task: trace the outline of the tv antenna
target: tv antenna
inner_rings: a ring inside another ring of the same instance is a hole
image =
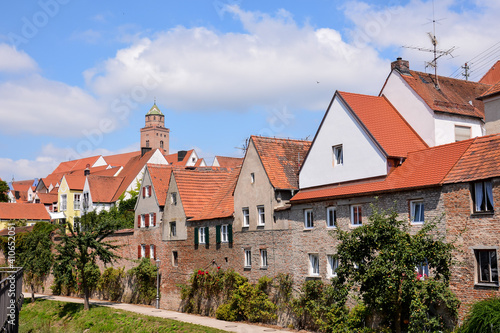
[[[454,46],[447,50],[440,50],[436,48],[438,43],[435,32],[436,22],[434,14],[434,1],[432,2],[433,8],[433,17],[432,21],[433,27],[433,33],[429,32],[427,33],[432,43],[433,47],[432,49],[422,47],[406,46],[402,47],[413,49],[420,50],[418,51],[432,52],[434,56],[432,61],[426,62],[425,66],[426,70],[429,67],[434,68],[435,85],[436,89],[439,89],[439,85],[437,71],[437,60],[441,57],[445,55],[451,55],[453,58],[452,52],[457,48]]]

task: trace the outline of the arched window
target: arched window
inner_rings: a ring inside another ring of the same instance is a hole
[[[160,148],[162,148],[163,150],[164,146],[164,142],[162,141],[160,141]]]
[[[146,140],[146,147],[149,147],[149,140]]]

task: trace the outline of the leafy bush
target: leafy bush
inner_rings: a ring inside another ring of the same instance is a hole
[[[98,284],[98,289],[102,294],[104,299],[115,301],[119,300],[123,293],[124,289],[123,279],[125,276],[124,267],[116,269],[112,267],[108,267],[102,274]]]
[[[489,299],[477,302],[473,305],[462,326],[458,329],[458,333],[468,333],[491,332],[496,332],[500,331],[500,298],[491,298]]]
[[[127,271],[127,273],[129,276],[134,278],[138,288],[136,288],[137,293],[134,298],[135,302],[139,303],[150,304],[156,297],[156,281],[157,267],[150,262],[152,261],[148,258],[142,258],[139,265]]]

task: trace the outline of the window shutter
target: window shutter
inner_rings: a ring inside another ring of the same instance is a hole
[[[149,222],[150,216],[149,214],[145,214],[145,227],[149,227]]]
[[[216,227],[216,244],[220,244],[221,242],[221,227],[222,226],[218,225]]]
[[[154,252],[153,254],[155,261],[157,257],[156,256],[156,247],[157,246],[153,245],[153,251],[154,249],[153,253]]]
[[[146,258],[150,258],[150,247],[146,245],[145,248],[145,256]]]
[[[232,224],[229,224],[228,227],[228,241],[229,243],[233,243],[233,239]]]
[[[153,216],[153,226],[156,226],[156,213],[154,213]]]
[[[138,215],[137,218],[137,227],[140,228],[141,224],[141,215]]]
[[[143,194],[142,195],[144,199],[146,196],[146,187],[143,187]]]
[[[209,227],[206,227],[205,230],[205,241],[206,245],[209,245]]]
[[[197,245],[199,244],[199,237],[198,228],[194,228],[194,244]]]
[[[138,259],[142,258],[141,257],[141,245],[138,245]]]

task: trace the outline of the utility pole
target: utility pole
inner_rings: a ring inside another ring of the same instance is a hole
[[[470,71],[469,73],[470,67],[467,62],[466,64],[465,62],[465,65],[461,67],[466,72],[462,73],[462,76],[464,76],[466,81],[468,81],[469,75],[470,77]]]

